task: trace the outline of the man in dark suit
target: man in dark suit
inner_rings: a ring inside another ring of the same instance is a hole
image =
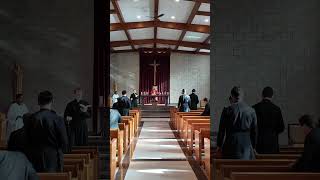
[[[195,94],[196,90],[194,89],[193,89],[191,94],[189,95],[191,100],[191,102],[190,109],[193,110],[197,110],[197,106],[199,102],[198,96]]]
[[[32,165],[23,153],[19,152],[4,151],[0,151],[0,179],[3,180],[39,180],[39,177],[34,169]]]
[[[270,87],[265,87],[263,90],[262,94],[263,100],[252,107],[256,110],[255,111],[257,116],[258,132],[258,137],[256,149],[257,152],[263,154],[272,154],[279,153],[279,148],[278,135],[283,132],[285,127],[281,111],[281,109],[272,102],[273,93],[273,89]]]
[[[51,92],[47,91],[44,91],[39,94],[38,99],[38,103],[40,106],[40,111],[37,112],[31,115],[26,119],[25,130],[26,136],[28,141],[27,148],[27,156],[32,163],[37,172],[61,172],[63,169],[63,158],[64,156],[63,149],[66,149],[68,142],[67,134],[65,124],[63,118],[57,115],[52,109],[53,96]]]
[[[249,106],[243,102],[243,93],[240,87],[234,87],[231,91],[231,95],[233,103],[224,110],[221,116],[218,135],[217,140],[217,144],[218,148],[217,151],[222,153],[222,157],[226,159],[238,159],[249,160],[255,158],[254,149],[256,144],[257,130],[257,118],[254,109]]]
[[[127,94],[126,90],[123,90],[122,93],[122,97],[118,98],[118,108],[119,112],[121,115],[122,116],[127,116],[129,115],[129,111],[131,107],[131,103],[130,100],[127,96]]]
[[[320,128],[316,128],[312,117],[308,115],[303,115],[299,120],[300,125],[302,126],[306,135],[304,145],[304,151],[302,155],[295,163],[292,167],[294,171],[311,172],[320,172]]]
[[[210,116],[210,103],[207,98],[204,98],[203,101],[204,101],[206,105],[205,104],[205,108],[201,115],[202,116]]]

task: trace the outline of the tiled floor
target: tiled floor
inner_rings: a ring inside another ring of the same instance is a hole
[[[197,178],[179,145],[169,125],[169,119],[167,118],[159,119],[161,118],[156,118],[152,119],[141,119],[144,121],[143,125],[129,168],[126,173],[125,180],[139,180],[143,179],[160,180],[196,180]]]

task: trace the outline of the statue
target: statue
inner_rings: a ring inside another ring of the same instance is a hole
[[[14,100],[17,94],[22,94],[23,76],[23,72],[21,66],[16,63],[14,66],[13,73],[14,71],[13,87],[13,94]]]

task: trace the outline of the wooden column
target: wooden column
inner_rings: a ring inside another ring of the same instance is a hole
[[[110,93],[110,81],[109,77],[110,71],[110,58],[109,35],[109,15],[110,5],[108,1],[102,0],[95,0],[94,3],[94,71],[93,94],[93,128],[94,132],[99,133],[102,127],[102,122],[103,120],[101,116],[102,109],[105,105],[107,101],[107,98]]]

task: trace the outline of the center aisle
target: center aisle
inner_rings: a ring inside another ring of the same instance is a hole
[[[170,127],[169,122],[169,118],[142,118],[143,124],[131,162],[126,174],[125,180],[139,180],[143,179],[158,180],[197,180],[196,176],[181,148]]]

